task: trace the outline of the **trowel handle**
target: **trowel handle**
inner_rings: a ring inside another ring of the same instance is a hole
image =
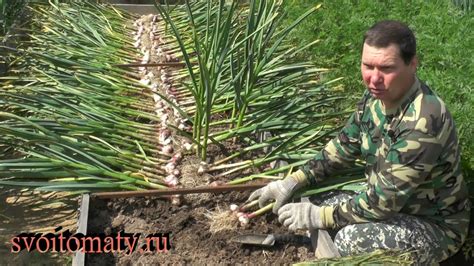
[[[311,239],[307,236],[292,234],[274,234],[275,239],[275,243],[290,243],[307,244],[311,244]]]

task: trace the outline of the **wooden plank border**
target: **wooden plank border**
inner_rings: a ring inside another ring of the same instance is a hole
[[[88,234],[87,233],[88,219],[89,210],[90,196],[89,194],[83,194],[81,200],[81,205],[79,210],[79,214],[78,225],[77,233],[81,233],[84,235]],[[85,264],[85,253],[79,250],[75,252],[75,253],[72,264],[74,266],[84,266]]]

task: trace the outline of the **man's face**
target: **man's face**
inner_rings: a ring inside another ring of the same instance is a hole
[[[408,65],[406,65],[400,55],[398,45],[392,44],[384,48],[378,48],[364,43],[362,54],[361,67],[361,71],[364,83],[374,98],[381,100],[386,108],[394,108],[398,100],[400,100],[409,89],[413,83],[416,70],[417,61],[415,56]]]

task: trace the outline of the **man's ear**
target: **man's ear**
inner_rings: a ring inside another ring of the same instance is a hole
[[[416,54],[412,59],[410,63],[410,66],[413,72],[415,73],[418,65],[418,58]]]

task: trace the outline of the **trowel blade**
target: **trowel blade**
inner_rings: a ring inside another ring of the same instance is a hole
[[[236,237],[231,241],[243,244],[254,245],[260,246],[269,247],[273,246],[275,243],[275,236],[272,234],[258,235],[260,234],[247,234],[245,235],[241,235]]]

